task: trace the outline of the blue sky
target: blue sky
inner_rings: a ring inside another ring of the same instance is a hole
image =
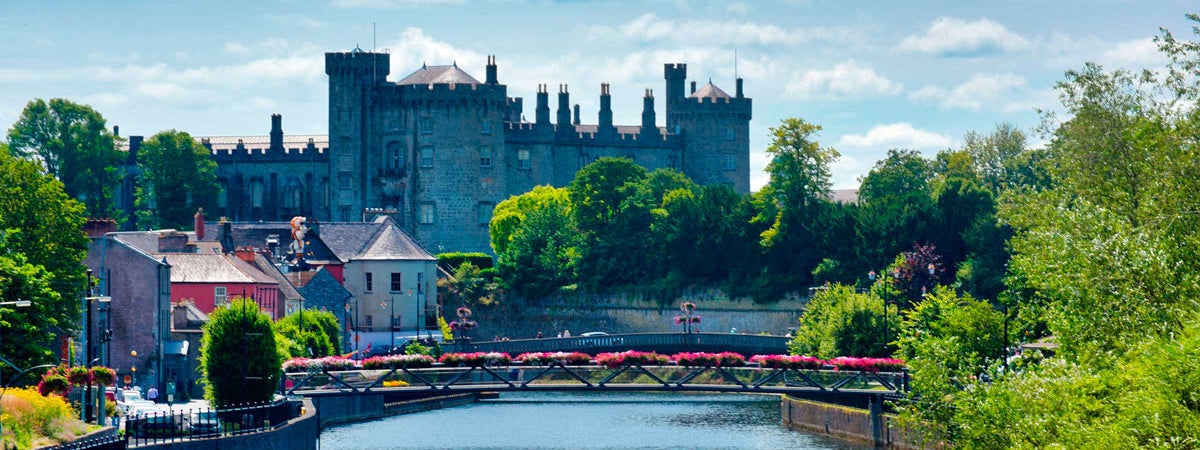
[[[786,117],[800,117],[825,127],[818,140],[844,155],[833,167],[835,188],[857,187],[858,180],[890,148],[915,148],[928,155],[960,145],[966,131],[986,132],[1002,121],[1030,131],[1035,144],[1044,140],[1032,131],[1040,120],[1035,108],[1055,110],[1058,104],[1053,87],[1065,71],[1092,60],[1108,67],[1160,67],[1164,62],[1150,40],[1161,26],[1194,40],[1184,14],[1200,10],[1190,1],[828,1],[663,1],[659,2],[387,0],[139,1],[4,1],[0,8],[0,127],[9,128],[29,99],[61,97],[93,105],[126,136],[177,128],[198,135],[267,134],[270,113],[282,113],[285,133],[312,134],[327,132],[327,79],[323,70],[323,53],[356,47],[388,49],[394,82],[422,65],[455,63],[482,80],[486,55],[497,55],[500,82],[508,85],[510,96],[524,96],[529,117],[537,84],[569,84],[573,102],[582,104],[584,123],[595,123],[600,82],[611,82],[616,123],[640,124],[642,91],[654,88],[662,123],[663,62],[687,62],[689,78],[733,91],[735,49],[746,95],[755,99],[751,127],[752,186],[756,189],[765,184],[767,129]]]

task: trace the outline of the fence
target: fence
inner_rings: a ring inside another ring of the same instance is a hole
[[[264,431],[270,430],[298,416],[298,406],[286,401],[280,401],[275,403],[241,406],[224,409],[198,408],[179,409],[141,414],[134,417],[123,418],[122,425],[129,446],[136,446],[210,438]]]

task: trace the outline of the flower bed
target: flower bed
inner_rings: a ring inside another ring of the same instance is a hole
[[[498,352],[476,352],[472,353],[447,353],[442,355],[439,362],[449,366],[465,366],[476,367],[486,365],[492,365],[509,364],[512,360],[511,356],[506,353]]]
[[[379,356],[366,359],[362,361],[362,367],[368,370],[402,368],[425,368],[432,367],[435,360],[432,356],[420,354],[414,354],[412,355],[397,355]]]
[[[586,365],[590,364],[592,359],[590,355],[579,352],[529,352],[520,355],[515,359],[527,365],[545,365],[556,361],[566,365]]]
[[[826,362],[814,357],[801,355],[756,355],[750,358],[750,362],[757,363],[762,367],[780,369],[794,369],[813,370],[820,369]]]
[[[737,367],[744,366],[746,362],[745,357],[740,354],[732,352],[711,353],[695,352],[685,352],[676,354],[671,357],[679,366],[700,367],[710,367],[714,366],[725,367]]]
[[[357,368],[357,363],[352,359],[333,356],[318,358],[313,359],[307,358],[293,358],[287,361],[283,365],[283,370],[287,373],[299,373],[317,371],[331,371],[352,370]]]
[[[669,361],[667,356],[658,354],[653,352],[642,352],[629,350],[631,351],[615,353],[601,353],[595,356],[597,363],[612,368],[616,368],[624,366],[641,365],[666,365]]]
[[[867,372],[893,372],[898,371],[905,367],[904,361],[890,358],[876,358],[864,357],[860,358],[852,357],[839,357],[827,362],[840,370],[849,370]]]

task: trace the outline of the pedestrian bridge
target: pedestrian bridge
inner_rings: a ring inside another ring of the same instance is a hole
[[[864,406],[872,402],[902,397],[909,389],[909,378],[906,372],[870,372],[765,368],[753,364],[743,367],[701,367],[633,365],[618,367],[594,365],[566,365],[557,362],[546,365],[527,366],[518,364],[494,366],[452,367],[439,365],[429,368],[402,368],[371,370],[327,371],[284,375],[293,383],[287,393],[318,397],[331,395],[394,394],[396,398],[415,398],[458,393],[564,391],[579,392],[704,392],[786,394],[793,397]]]
[[[728,351],[746,355],[765,354],[787,354],[788,336],[751,335],[716,333],[632,333],[599,336],[528,339],[450,344],[447,346],[457,351],[505,352],[514,355],[529,352],[580,352],[592,354],[632,350],[670,354],[682,352],[719,352]]]

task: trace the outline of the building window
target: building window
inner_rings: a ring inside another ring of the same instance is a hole
[[[387,155],[390,165],[389,167],[399,169],[404,168],[404,154],[402,145],[398,143],[390,143],[387,149]]]
[[[350,171],[338,171],[338,179],[339,189],[347,190],[351,189],[352,183],[352,177]]]
[[[365,287],[364,292],[368,292],[368,293],[373,291],[373,274],[369,272],[364,274],[365,278]]]
[[[228,302],[227,292],[227,288],[223,286],[214,287],[214,307],[218,308],[226,306]]]
[[[492,167],[493,151],[493,146],[480,146],[480,167]]]
[[[734,140],[735,138],[735,132],[734,127],[730,126],[729,126],[725,128],[725,130],[723,138],[725,140]]]
[[[417,275],[417,293],[419,294],[423,294],[424,290],[423,288],[424,280],[423,272],[418,272]]]
[[[421,134],[432,134],[433,130],[433,125],[431,117],[420,117],[418,120]]]
[[[736,170],[736,160],[733,154],[723,154],[721,158],[721,166],[723,170]]]
[[[264,185],[261,180],[256,180],[251,182],[251,204],[253,208],[259,208],[263,207],[265,192]]]
[[[364,318],[364,325],[369,328],[369,327],[373,327],[373,316],[369,314],[366,314]]]
[[[403,291],[402,284],[402,273],[390,273],[390,292],[394,293]]]
[[[522,169],[527,170],[531,168],[531,163],[530,154],[529,150],[525,149],[519,149],[518,152],[518,169]]]
[[[432,203],[423,203],[419,205],[419,223],[424,224],[430,224],[434,223],[435,213],[435,205]]]
[[[481,134],[486,135],[490,135],[492,132],[492,123],[489,121],[485,119],[482,123],[481,130]]]
[[[429,168],[433,167],[433,146],[421,146],[420,149],[420,166],[423,168]]]
[[[338,209],[340,218],[340,221],[346,222],[350,220],[351,210],[351,205],[339,205]]]
[[[491,219],[494,208],[494,203],[488,202],[481,202],[478,204],[477,215],[478,223],[485,225],[489,224]]]

